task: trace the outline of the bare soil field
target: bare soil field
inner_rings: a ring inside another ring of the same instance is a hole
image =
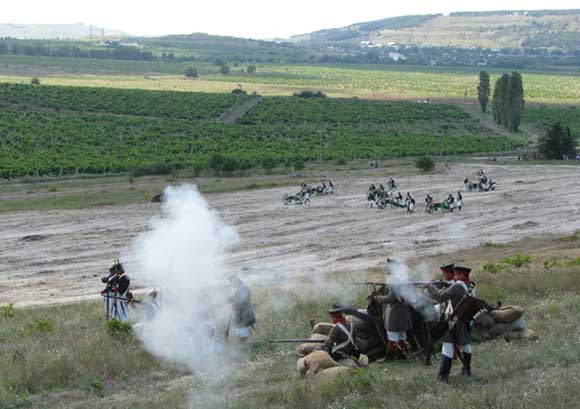
[[[483,165],[487,175],[498,182],[498,190],[486,193],[464,192],[465,209],[449,214],[425,214],[421,205],[427,192],[439,200],[462,189],[464,177],[474,178],[480,164],[454,164],[446,166],[443,171],[426,175],[394,176],[403,194],[409,190],[417,200],[418,206],[414,215],[401,210],[369,208],[364,194],[371,183],[386,183],[389,172],[379,168],[374,176],[342,175],[333,180],[337,188],[336,196],[312,198],[311,204],[302,206],[284,206],[281,199],[284,193],[295,193],[296,188],[281,188],[205,195],[209,203],[219,211],[225,221],[236,226],[241,238],[240,244],[230,257],[231,266],[250,282],[260,282],[264,276],[280,283],[339,272],[363,272],[382,267],[387,256],[393,255],[413,259],[459,252],[477,247],[486,242],[504,243],[542,236],[568,234],[580,229],[580,191],[578,187],[580,168],[574,166],[533,165],[498,163]],[[102,285],[99,278],[106,270],[111,260],[124,252],[135,236],[146,229],[150,218],[160,214],[160,204],[143,203],[70,210],[13,212],[0,214],[0,304],[13,303],[19,307],[69,302],[97,297]],[[0,199],[18,196],[9,192]]]

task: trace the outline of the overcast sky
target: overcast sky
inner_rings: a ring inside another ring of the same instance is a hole
[[[287,1],[271,0],[164,0],[160,1],[130,0],[94,0],[90,1],[76,0],[5,0],[1,7],[0,23],[82,23],[101,26],[138,35],[181,34],[199,32],[256,38],[285,37],[326,28],[339,27],[353,23],[403,15],[416,14],[446,13],[454,11],[504,10],[524,9],[559,9],[580,8],[580,0],[554,0],[549,2],[536,0],[489,0],[476,2],[467,0],[292,0]]]

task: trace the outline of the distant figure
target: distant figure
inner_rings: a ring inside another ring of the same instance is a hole
[[[463,198],[460,191],[458,191],[457,194],[456,202],[456,206],[461,212],[463,205]]]
[[[237,331],[240,342],[245,343],[250,335],[250,327],[253,327],[256,321],[253,308],[251,301],[251,291],[242,281],[237,274],[232,274],[228,279],[235,293],[229,299],[232,310],[233,324]]]
[[[104,298],[107,319],[116,319],[122,322],[126,322],[128,319],[128,307],[132,297],[130,290],[130,279],[126,274],[123,266],[117,258],[109,270],[109,276],[102,278],[102,282],[106,282],[106,288],[100,293]]]

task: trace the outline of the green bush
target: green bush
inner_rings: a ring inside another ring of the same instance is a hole
[[[129,337],[132,333],[132,328],[130,324],[114,319],[106,321],[106,328],[108,333],[113,337],[123,339]]]
[[[0,306],[0,318],[10,318],[14,316],[14,309],[13,304],[6,304],[8,305],[4,305]]]
[[[347,164],[347,160],[343,157],[339,158],[336,162],[336,165],[343,166]]]
[[[32,78],[31,81],[31,85],[39,85],[41,84],[39,79],[35,77],[36,78]]]
[[[184,75],[189,78],[195,78],[199,77],[199,75],[197,70],[195,67],[189,66],[185,71]]]
[[[501,260],[501,262],[518,268],[531,263],[532,259],[529,255],[526,255],[522,253],[519,253],[512,256],[506,257],[505,258]]]
[[[423,156],[418,158],[417,157],[416,164],[415,162],[417,168],[423,172],[427,172],[432,171],[435,167],[435,161],[429,156]]]

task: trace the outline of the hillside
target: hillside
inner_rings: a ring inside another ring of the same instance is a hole
[[[104,28],[77,23],[79,24],[0,24],[0,37],[8,37],[22,39],[82,39],[91,37],[91,32],[95,38],[103,36],[108,37],[125,37],[127,34],[117,30],[112,30]]]
[[[394,45],[437,46],[500,48],[544,48],[564,50],[580,50],[580,10],[546,10],[544,11],[507,11],[452,13],[448,16],[440,14],[433,15],[397,17],[362,23],[340,28],[324,30],[292,37],[291,41],[298,43],[313,44],[324,42],[350,44],[359,44],[363,41],[370,41],[374,45]]]

